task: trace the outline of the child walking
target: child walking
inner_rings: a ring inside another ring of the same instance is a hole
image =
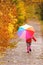
[[[32,39],[36,42],[36,38],[34,37],[28,39],[26,39],[27,48],[27,52],[28,54],[30,50],[31,52],[31,45]]]

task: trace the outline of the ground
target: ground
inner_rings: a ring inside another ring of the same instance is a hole
[[[0,57],[0,65],[43,65],[43,45],[42,40],[43,42],[41,35],[40,28],[40,24],[35,22],[30,22],[29,24],[33,26],[34,26],[34,27],[36,31],[35,35],[37,39],[37,41],[36,42],[32,41],[32,46],[31,44],[32,48],[32,51],[30,53],[26,53],[26,42],[21,40],[20,42],[19,40],[17,47],[12,49],[7,49],[6,53],[5,51],[5,56],[4,57]]]

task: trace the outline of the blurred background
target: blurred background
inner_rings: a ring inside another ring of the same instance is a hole
[[[13,47],[16,47],[17,41],[14,42],[9,42],[9,40],[11,40],[13,37],[15,39],[17,38],[17,34],[16,34],[19,27],[19,26],[23,25],[23,24],[28,23],[29,25],[30,21],[32,22],[33,25],[33,22],[36,22],[37,24],[40,24],[40,28],[42,29],[40,31],[41,32],[41,35],[43,39],[43,0],[0,0],[0,51],[2,52],[2,51],[4,51],[6,48],[13,48]],[[36,28],[37,28],[37,25]],[[32,21],[34,21],[32,22]]]

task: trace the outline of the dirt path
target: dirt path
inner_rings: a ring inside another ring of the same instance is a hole
[[[40,35],[41,33],[40,32],[40,28],[39,23],[38,25],[35,21],[34,23],[32,22],[28,23],[33,26],[34,26],[34,27],[36,31],[35,36],[37,37],[37,41],[36,44],[33,40],[32,45],[32,52],[28,53],[30,54],[26,53],[26,43],[23,41],[18,42],[18,44],[17,48],[13,49],[8,49],[5,56],[6,57],[0,58],[0,65],[43,65],[43,46],[42,39]]]

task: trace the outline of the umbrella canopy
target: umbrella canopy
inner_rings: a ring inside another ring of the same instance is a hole
[[[33,37],[35,31],[33,27],[27,24],[24,25],[19,27],[18,31],[18,35],[20,38],[25,40]]]

